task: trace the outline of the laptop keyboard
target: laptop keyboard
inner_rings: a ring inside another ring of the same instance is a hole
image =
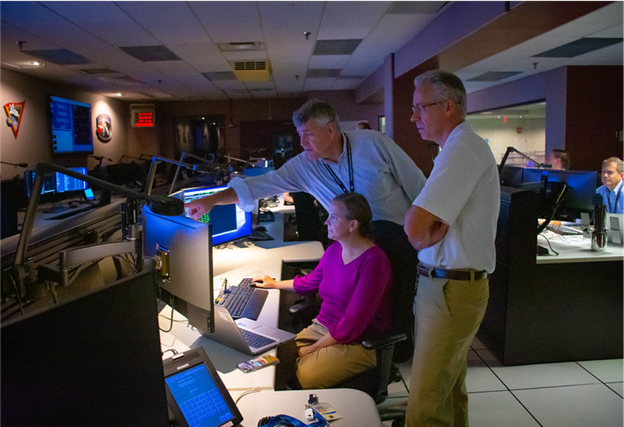
[[[261,348],[265,346],[276,342],[276,340],[266,337],[244,329],[239,328],[243,337],[248,344],[252,348]]]
[[[199,425],[204,420],[215,415],[222,413],[228,409],[223,399],[216,389],[206,392],[205,392],[180,404],[180,408],[186,419],[189,425]]]
[[[226,292],[221,294],[217,300],[217,304],[226,308],[234,320],[243,317],[248,318],[253,320],[257,320],[266,299],[268,295],[268,291],[255,289],[249,285],[253,282],[251,278],[244,278],[238,286],[232,286],[228,288]]]

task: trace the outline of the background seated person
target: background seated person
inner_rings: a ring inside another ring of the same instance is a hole
[[[559,149],[553,149],[551,153],[547,156],[546,163],[552,165],[552,169],[557,170],[569,170],[571,166],[571,161],[569,153],[565,150]]]
[[[375,367],[376,355],[374,350],[365,350],[360,343],[362,338],[391,330],[390,284],[391,270],[387,256],[369,237],[372,230],[372,213],[367,201],[362,195],[355,193],[345,193],[334,198],[329,207],[329,216],[326,222],[328,229],[328,237],[336,241],[327,249],[316,268],[309,275],[285,281],[276,281],[266,275],[255,278],[261,287],[294,290],[301,294],[318,292],[322,300],[320,312],[311,325],[300,332],[293,343],[281,347],[279,368],[293,370],[292,363],[297,355],[296,374],[303,389],[328,388]],[[290,356],[283,354],[290,351]]]
[[[603,185],[597,188],[596,193],[601,195],[603,199],[603,203],[607,209],[607,213],[624,214],[624,196],[622,196],[623,188],[624,169],[622,160],[617,157],[611,157],[603,161],[601,172],[601,178]]]

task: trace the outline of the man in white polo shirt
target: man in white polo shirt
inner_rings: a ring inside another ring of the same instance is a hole
[[[476,134],[465,120],[466,110],[466,91],[460,79],[451,73],[436,70],[424,73],[416,78],[411,121],[415,123],[422,139],[437,142],[441,149],[425,187],[406,213],[404,228],[412,245],[419,251],[419,276],[415,307],[415,346],[407,413],[407,426],[468,426],[468,399],[465,383],[468,349],[483,319],[489,295],[488,276],[495,268],[495,238],[500,199],[499,177],[495,160],[486,142]]]

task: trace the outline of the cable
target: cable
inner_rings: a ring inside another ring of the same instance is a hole
[[[173,321],[174,309],[172,305],[171,310],[171,318],[169,319],[170,321],[170,326],[168,330],[165,330],[159,327],[159,330],[165,333],[167,333],[171,331],[173,327],[174,319]]]
[[[552,251],[557,257],[559,254],[559,252],[555,251],[552,246],[550,241],[547,237],[542,234],[539,235],[539,236],[545,239],[549,247],[550,251]]]
[[[246,390],[235,400],[235,404],[236,404],[244,397],[250,394],[259,392],[262,390],[258,387],[254,387],[254,388]]]

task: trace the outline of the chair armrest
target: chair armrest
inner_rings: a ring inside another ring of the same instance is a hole
[[[289,313],[294,315],[313,305],[315,302],[315,294],[309,294],[303,296],[301,300],[297,300],[297,303],[289,307]]]
[[[362,341],[362,345],[365,349],[370,350],[374,350],[392,345],[398,342],[403,341],[407,339],[407,335],[402,332],[389,332],[384,334],[368,338]]]

